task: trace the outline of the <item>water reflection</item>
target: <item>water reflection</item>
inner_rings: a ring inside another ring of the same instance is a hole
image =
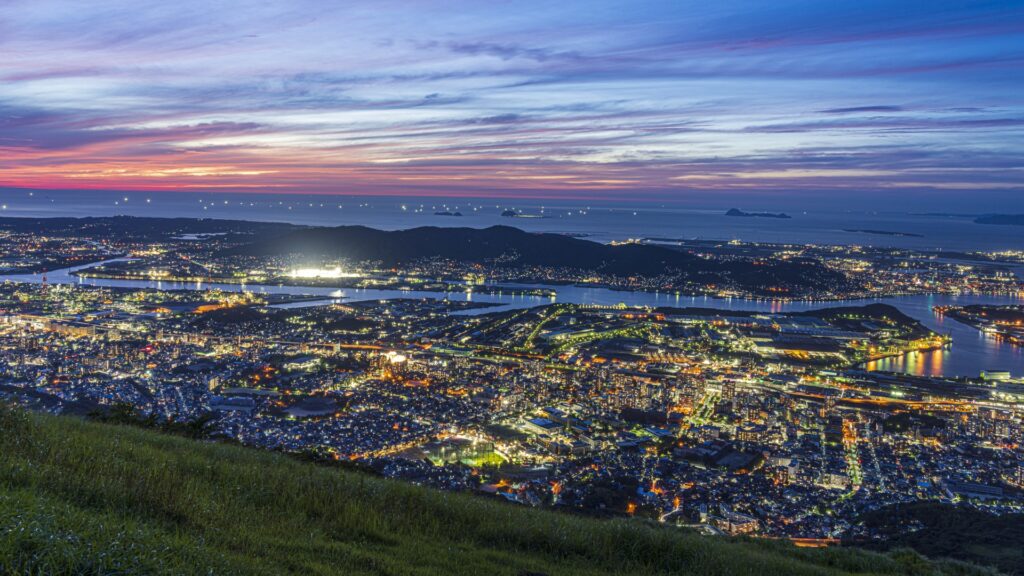
[[[516,284],[517,288],[528,289],[533,287],[556,290],[558,302],[599,305],[661,306],[711,308],[777,313],[803,311],[831,307],[883,303],[892,305],[931,329],[954,338],[952,346],[946,349],[875,361],[865,365],[868,370],[889,370],[921,375],[947,375],[976,376],[983,370],[1010,370],[1015,376],[1024,373],[1024,348],[1000,341],[960,322],[934,314],[931,307],[939,305],[998,304],[1024,304],[1024,297],[980,295],[930,295],[844,301],[801,301],[789,302],[710,297],[648,292],[628,292],[588,286],[555,286],[539,284]],[[136,280],[83,279],[70,273],[93,265],[48,272],[49,282],[115,287],[173,289],[214,289],[315,296],[350,301],[407,298],[432,298],[500,304],[496,307],[467,310],[455,313],[469,315],[550,304],[555,298],[514,294],[412,292],[396,290],[343,289],[320,287],[182,283]],[[7,280],[39,283],[42,275],[0,275],[0,281]]]
[[[920,376],[945,375],[945,362],[951,357],[951,349],[947,347],[942,349],[930,351],[915,351],[901,356],[886,358],[866,363],[864,368],[870,371],[877,371],[900,372]]]

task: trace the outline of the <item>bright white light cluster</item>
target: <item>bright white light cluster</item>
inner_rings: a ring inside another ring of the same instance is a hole
[[[359,273],[345,272],[339,267],[329,269],[321,268],[301,268],[292,270],[289,275],[293,278],[310,279],[317,278],[352,278],[359,277]]]

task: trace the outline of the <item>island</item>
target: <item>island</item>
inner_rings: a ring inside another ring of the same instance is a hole
[[[547,218],[546,216],[537,214],[527,214],[521,213],[511,209],[509,209],[502,212],[501,215],[503,217],[518,218]]]
[[[924,236],[920,234],[903,232],[868,229],[843,229],[844,232],[855,233],[901,237],[910,237],[923,238]]]
[[[785,213],[755,212],[745,212],[733,207],[725,213],[726,216],[739,217],[761,217],[765,218],[788,219],[792,217]]]
[[[982,224],[999,225],[1024,226],[1024,214],[992,214],[978,217],[974,219],[974,223]]]

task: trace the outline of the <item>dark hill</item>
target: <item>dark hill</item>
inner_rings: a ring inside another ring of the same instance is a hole
[[[964,506],[955,506],[931,502],[916,502],[890,506],[864,514],[860,519],[867,526],[886,536],[886,540],[868,543],[865,547],[881,550],[907,547],[934,557],[945,557],[994,566],[1005,574],[1024,575],[1024,514],[1008,514],[997,516]],[[919,529],[908,532],[907,525],[917,525]]]
[[[832,307],[792,313],[797,316],[811,316],[829,320],[833,320],[845,317],[857,317],[870,319],[889,320],[899,323],[909,325],[919,324],[917,320],[905,314],[893,305],[881,303],[873,303],[860,306]]]
[[[98,217],[79,217],[32,218],[14,217],[0,218],[0,230],[24,233],[36,233],[60,236],[83,236],[106,240],[118,239],[161,240],[181,234],[215,234],[276,236],[302,227],[285,223],[256,222],[233,220],[197,218],[166,218],[123,216]]]
[[[689,280],[703,284],[733,285],[755,292],[770,286],[791,286],[799,291],[845,285],[845,277],[810,261],[769,261],[765,262],[708,260],[689,253],[661,246],[630,244],[613,246],[558,234],[530,233],[509,226],[495,226],[483,229],[423,227],[397,231],[383,231],[360,226],[305,229],[236,249],[231,252],[249,255],[275,255],[302,254],[309,257],[344,258],[354,261],[379,261],[390,265],[433,257],[441,257],[463,262],[490,262],[518,266],[567,267],[625,276],[650,276],[679,273]]]
[[[529,233],[513,227],[497,226],[481,229],[470,228],[424,227],[394,231],[384,231],[361,226],[343,226],[334,228],[316,228],[300,231],[238,249],[245,254],[272,255],[297,253],[316,257],[345,258],[355,261],[379,260],[387,264],[397,264],[424,258],[443,257],[458,261],[481,262],[508,258],[516,264],[547,266],[569,266],[618,273],[658,274],[669,268],[680,268],[697,265],[705,267],[710,263],[693,255],[660,247],[635,245],[613,246],[551,233]]]

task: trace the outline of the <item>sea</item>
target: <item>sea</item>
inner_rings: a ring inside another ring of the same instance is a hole
[[[647,203],[466,199],[205,193],[118,193],[99,191],[47,192],[0,189],[0,216],[18,217],[99,216],[118,215],[209,218],[283,222],[321,226],[360,225],[389,230],[426,226],[477,226],[508,225],[531,231],[562,233],[601,242],[639,238],[734,240],[753,242],[879,246],[950,252],[1024,250],[1024,227],[974,224],[974,215],[841,210],[787,211],[788,219],[724,216],[730,206],[676,206]],[[934,330],[952,336],[953,344],[946,349],[912,354],[871,363],[864,368],[933,376],[978,376],[982,370],[1008,370],[1018,377],[1024,377],[1024,350],[933,312],[932,306],[951,304],[1024,304],[1024,294],[1002,296],[980,295],[929,295],[835,302],[724,299],[649,292],[624,292],[592,287],[546,286],[557,291],[555,299],[514,295],[336,289],[294,286],[244,286],[81,279],[66,270],[47,272],[48,282],[171,289],[224,289],[323,296],[319,302],[425,297],[475,301],[499,305],[467,312],[478,313],[540,305],[554,301],[580,304],[695,307],[772,312],[800,311],[835,306],[882,302],[891,304]],[[40,282],[40,275],[9,275],[0,279]],[[780,211],[770,206],[738,206],[746,212]],[[1024,267],[1015,268],[1019,277],[1024,277]],[[440,215],[436,212],[458,213],[462,216]],[[511,209],[518,217],[503,216]]]
[[[96,216],[122,215],[168,217],[198,217],[291,223],[322,226],[360,225],[389,230],[422,226],[477,227],[508,225],[531,231],[569,234],[603,242],[636,238],[739,240],[751,242],[888,246],[923,250],[966,251],[1024,250],[1024,227],[975,224],[973,214],[850,210],[837,209],[793,210],[771,205],[677,205],[623,201],[515,200],[373,196],[344,196],[178,192],[38,191],[0,189],[0,216],[19,217]],[[725,216],[730,207],[749,212],[787,212],[788,219]],[[511,209],[521,217],[501,216]],[[458,213],[462,216],[442,216],[438,212]]]

